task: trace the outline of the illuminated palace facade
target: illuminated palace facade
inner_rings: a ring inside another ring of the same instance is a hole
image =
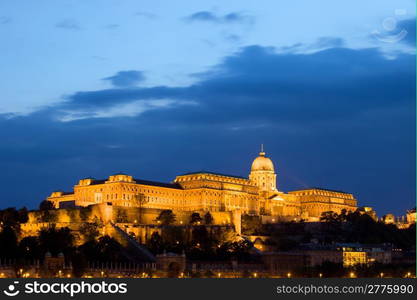
[[[131,176],[124,174],[116,174],[111,176],[106,180],[98,180],[91,178],[81,179],[74,189],[72,193],[54,192],[47,198],[58,208],[81,207],[97,204],[108,203],[114,206],[131,207],[139,207],[159,209],[169,209],[175,211],[205,211],[216,212],[239,211],[244,214],[259,215],[272,218],[318,220],[322,212],[329,211],[339,212],[343,209],[350,211],[357,209],[357,202],[352,194],[336,191],[315,188],[292,191],[285,193],[277,188],[277,177],[272,160],[266,156],[265,152],[261,151],[252,164],[250,173],[248,178],[205,172],[190,173],[178,176],[170,183],[164,183],[135,179]]]

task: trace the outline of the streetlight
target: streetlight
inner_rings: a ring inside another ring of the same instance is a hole
[[[289,273],[291,272],[287,273],[287,277],[290,278],[291,277],[291,273]]]
[[[319,273],[319,277],[322,278],[323,274],[321,273]]]
[[[350,278],[354,278],[355,276],[356,275],[352,272],[350,272]]]
[[[221,273],[220,273],[217,274],[219,279],[221,277]]]
[[[382,271],[380,274],[381,279],[382,277],[383,279],[384,274]]]
[[[257,278],[257,273],[255,273],[253,274],[254,278]]]

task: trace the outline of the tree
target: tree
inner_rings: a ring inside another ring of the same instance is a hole
[[[70,248],[73,248],[74,238],[69,228],[65,227],[58,229],[51,227],[47,229],[42,229],[39,234],[40,246],[44,252],[50,251],[52,255],[57,255],[62,252],[63,253],[68,252]]]
[[[90,207],[85,207],[87,208],[81,208],[79,212],[80,218],[82,222],[87,222],[89,219],[91,215],[91,211]]]
[[[86,241],[96,240],[96,239],[99,235],[98,224],[94,223],[83,223],[80,227],[79,232],[80,230],[80,234],[84,237],[85,242]]]
[[[147,242],[146,246],[150,249],[152,253],[157,254],[162,253],[164,249],[164,246],[162,238],[158,233],[159,232],[153,232],[150,238]]]
[[[39,240],[37,236],[30,236],[23,238],[20,242],[18,248],[19,253],[19,257],[21,257],[27,259],[32,259],[32,260],[36,259],[40,259],[42,255],[41,254]]]
[[[213,243],[213,242],[212,238],[211,240],[209,234],[206,228],[206,226],[195,226],[197,227],[193,227],[192,234],[192,240],[193,244],[198,245],[202,246],[201,247],[206,249],[211,247]]]
[[[342,209],[340,213],[337,218],[339,222],[346,222],[347,220],[348,213],[346,209]]]
[[[23,223],[27,223],[29,219],[28,215],[28,211],[26,207],[24,207],[22,208],[17,211],[18,215],[18,222],[22,224]]]
[[[167,250],[174,252],[178,252],[177,253],[182,251],[185,239],[184,228],[179,226],[167,226],[162,228],[162,232],[161,236],[166,248],[168,248]]]
[[[79,210],[77,209],[67,209],[66,212],[69,218],[71,223],[78,223],[80,221],[79,214]]]
[[[125,260],[124,253],[125,255],[125,250],[121,244],[113,238],[107,235],[101,237],[97,240],[91,240],[86,242],[77,248],[79,252],[85,257],[87,261],[96,261],[103,262],[116,261],[120,261]]]
[[[190,219],[190,224],[193,225],[197,224],[200,225],[202,220],[202,218],[201,218],[199,213],[195,212],[191,214]]]
[[[0,220],[3,226],[6,226],[17,227],[15,226],[19,224],[19,214],[15,207],[10,207],[1,211],[0,212]]]
[[[48,210],[44,210],[39,212],[41,213],[40,220],[41,222],[52,223],[56,223],[58,219],[58,217],[55,213],[54,211]]]
[[[72,272],[73,276],[77,278],[81,278],[83,274],[84,274],[87,267],[87,261],[85,255],[84,255],[80,252],[78,251],[72,255],[71,260],[73,268],[72,267]]]
[[[162,224],[163,225],[170,225],[174,223],[176,219],[176,217],[172,210],[163,210],[156,219],[157,222]]]
[[[3,210],[0,210],[0,228],[7,228],[7,230],[10,230],[15,231],[14,232],[17,237],[20,236],[21,229],[20,226],[21,223],[26,223],[28,220],[28,212],[26,208],[27,207],[24,207],[18,210],[17,211],[15,207],[11,207]]]
[[[44,200],[40,203],[39,208],[42,211],[48,210],[51,210],[55,208],[53,202],[46,200]]]
[[[233,230],[231,229],[227,229],[221,228],[215,235],[215,239],[221,244],[234,242],[240,240],[237,233]]]
[[[139,210],[138,217],[138,222],[141,223],[142,221],[143,208],[144,204],[148,203],[149,201],[149,197],[147,197],[143,194],[138,194],[136,195],[135,195],[134,199]]]
[[[247,260],[250,258],[250,254],[249,252],[253,247],[253,243],[245,239],[239,241],[231,243],[231,251],[234,256],[239,259],[243,260]]]
[[[338,214],[332,211],[326,211],[321,214],[320,220],[321,222],[332,223],[332,224],[340,222],[339,221]]]
[[[262,229],[262,224],[261,220],[259,216],[243,215],[242,218],[242,232],[243,232],[248,235],[255,235],[259,234]]]
[[[17,236],[16,232],[13,228],[12,226],[6,225],[8,226],[3,226],[3,228],[1,232],[0,233],[0,257],[11,258],[16,257],[17,253]]]
[[[104,236],[99,238],[97,245],[98,255],[99,260],[104,261],[119,261],[124,260],[123,249],[124,251],[123,247],[118,241],[111,237],[107,235]]]
[[[204,221],[206,225],[212,225],[213,223],[213,218],[210,212],[207,212],[204,216]]]
[[[320,219],[321,223],[320,226],[322,227],[324,235],[324,241],[327,243],[335,242],[341,238],[343,236],[341,235],[342,229],[341,222],[339,217],[338,214],[332,211],[327,211],[322,213]]]

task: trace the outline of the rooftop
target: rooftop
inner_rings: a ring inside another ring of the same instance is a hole
[[[135,179],[137,178],[133,179],[137,184],[145,185],[162,187],[178,189],[182,189],[180,185],[176,183],[166,183],[154,181],[139,179]],[[94,185],[103,184],[108,180],[106,179],[96,179],[90,178],[88,179],[92,179],[92,181],[91,185]]]
[[[225,174],[215,172],[205,171],[198,171],[196,172],[191,172],[179,175],[180,176],[194,175],[201,174],[215,175],[217,176],[230,177],[234,178],[245,179],[247,180],[248,178],[240,176]]]
[[[182,187],[177,183],[166,183],[153,181],[138,179],[134,179],[138,185],[139,184],[153,186],[163,187],[170,188],[178,189],[182,189]]]
[[[351,194],[349,193],[344,191],[328,189],[319,187],[309,187],[311,188],[298,189],[291,192],[303,191],[314,190],[319,190],[333,192],[347,194]]]

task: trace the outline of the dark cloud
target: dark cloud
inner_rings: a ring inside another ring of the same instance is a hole
[[[141,11],[139,11],[134,14],[134,15],[138,17],[143,17],[149,19],[153,19],[157,18],[157,15],[153,13]]]
[[[216,121],[230,120],[230,113],[233,113],[233,120],[247,119],[274,120],[277,110],[281,113],[280,120],[288,122],[308,122],[318,119],[322,121],[346,117],[371,109],[383,107],[392,107],[409,100],[413,92],[414,69],[414,59],[413,55],[401,54],[395,60],[387,59],[376,49],[367,49],[357,50],[342,48],[333,48],[309,54],[276,53],[273,48],[251,46],[242,49],[239,53],[225,58],[223,62],[209,71],[195,75],[201,80],[190,87],[164,87],[117,89],[81,92],[68,96],[65,108],[77,107],[110,107],[139,100],[167,98],[199,102],[198,106],[190,107],[163,117],[187,122],[195,118],[202,122],[209,120]]]
[[[81,30],[81,28],[77,21],[76,21],[72,19],[66,19],[59,22],[55,25],[57,28],[69,30],[75,30],[73,31]]]
[[[145,80],[145,77],[143,72],[141,71],[133,70],[130,70],[126,71],[121,71],[114,75],[109,77],[103,78],[103,80],[105,80],[110,81],[113,86],[118,87],[129,87],[134,86],[141,82]]]
[[[241,40],[241,36],[234,34],[228,34],[230,35],[226,35],[225,38],[226,40],[235,44],[240,42]]]
[[[241,13],[236,12],[232,12],[224,15],[219,15],[215,13],[208,11],[200,11],[190,15],[185,18],[186,21],[193,22],[197,21],[217,23],[221,24],[228,23],[253,23],[255,19],[251,16],[245,15]]]
[[[416,43],[416,22],[415,18],[411,19],[407,19],[399,21],[392,17],[390,17],[383,20],[381,24],[380,28],[373,30],[370,37],[374,42],[391,44],[402,43],[408,44],[410,46],[415,47]]]
[[[407,32],[407,34],[404,39],[403,41],[414,47],[416,46],[416,20],[414,17],[413,19],[409,19],[401,21],[398,24],[398,28]]]
[[[344,40],[340,38],[334,37],[321,37],[323,38],[319,38],[317,42],[312,45],[312,48],[316,49],[331,48],[340,48],[344,46]]]
[[[12,20],[11,18],[4,16],[0,16],[0,24],[2,24],[2,25],[10,23]]]
[[[344,47],[345,43],[343,39],[335,37],[321,37],[314,42],[310,44],[302,43],[296,43],[292,45],[288,46],[284,46],[280,47],[277,49],[278,51],[292,54],[297,53],[316,52],[320,50],[324,50],[330,48],[340,48]]]
[[[169,181],[178,174],[203,169],[246,176],[260,143],[266,144],[266,150],[276,164],[279,188],[285,191],[307,186],[320,186],[353,192],[361,205],[374,206],[381,214],[390,211],[400,213],[414,205],[415,167],[415,59],[413,55],[399,54],[393,59],[388,59],[376,49],[361,49],[331,48],[313,53],[277,53],[274,48],[251,46],[240,50],[206,72],[195,75],[199,82],[186,87],[116,88],[106,90],[77,92],[66,97],[65,103],[47,108],[25,117],[0,117],[0,128],[8,128],[0,132],[0,167],[8,172],[0,172],[0,181],[8,188],[3,191],[2,207],[22,203],[33,206],[51,191],[57,189],[68,189],[81,177],[91,176],[101,178],[120,170],[140,178]],[[178,101],[192,101],[196,105],[178,106],[144,111],[135,117],[91,118],[69,122],[54,121],[64,111],[106,109],[153,99],[174,99]],[[26,189],[20,188],[23,181]]]
[[[109,24],[104,27],[105,29],[114,30],[120,27],[120,25],[118,24]]]
[[[209,21],[214,22],[218,21],[218,17],[211,12],[207,11],[199,11],[201,12],[197,12],[185,18],[188,20],[191,21]]]

